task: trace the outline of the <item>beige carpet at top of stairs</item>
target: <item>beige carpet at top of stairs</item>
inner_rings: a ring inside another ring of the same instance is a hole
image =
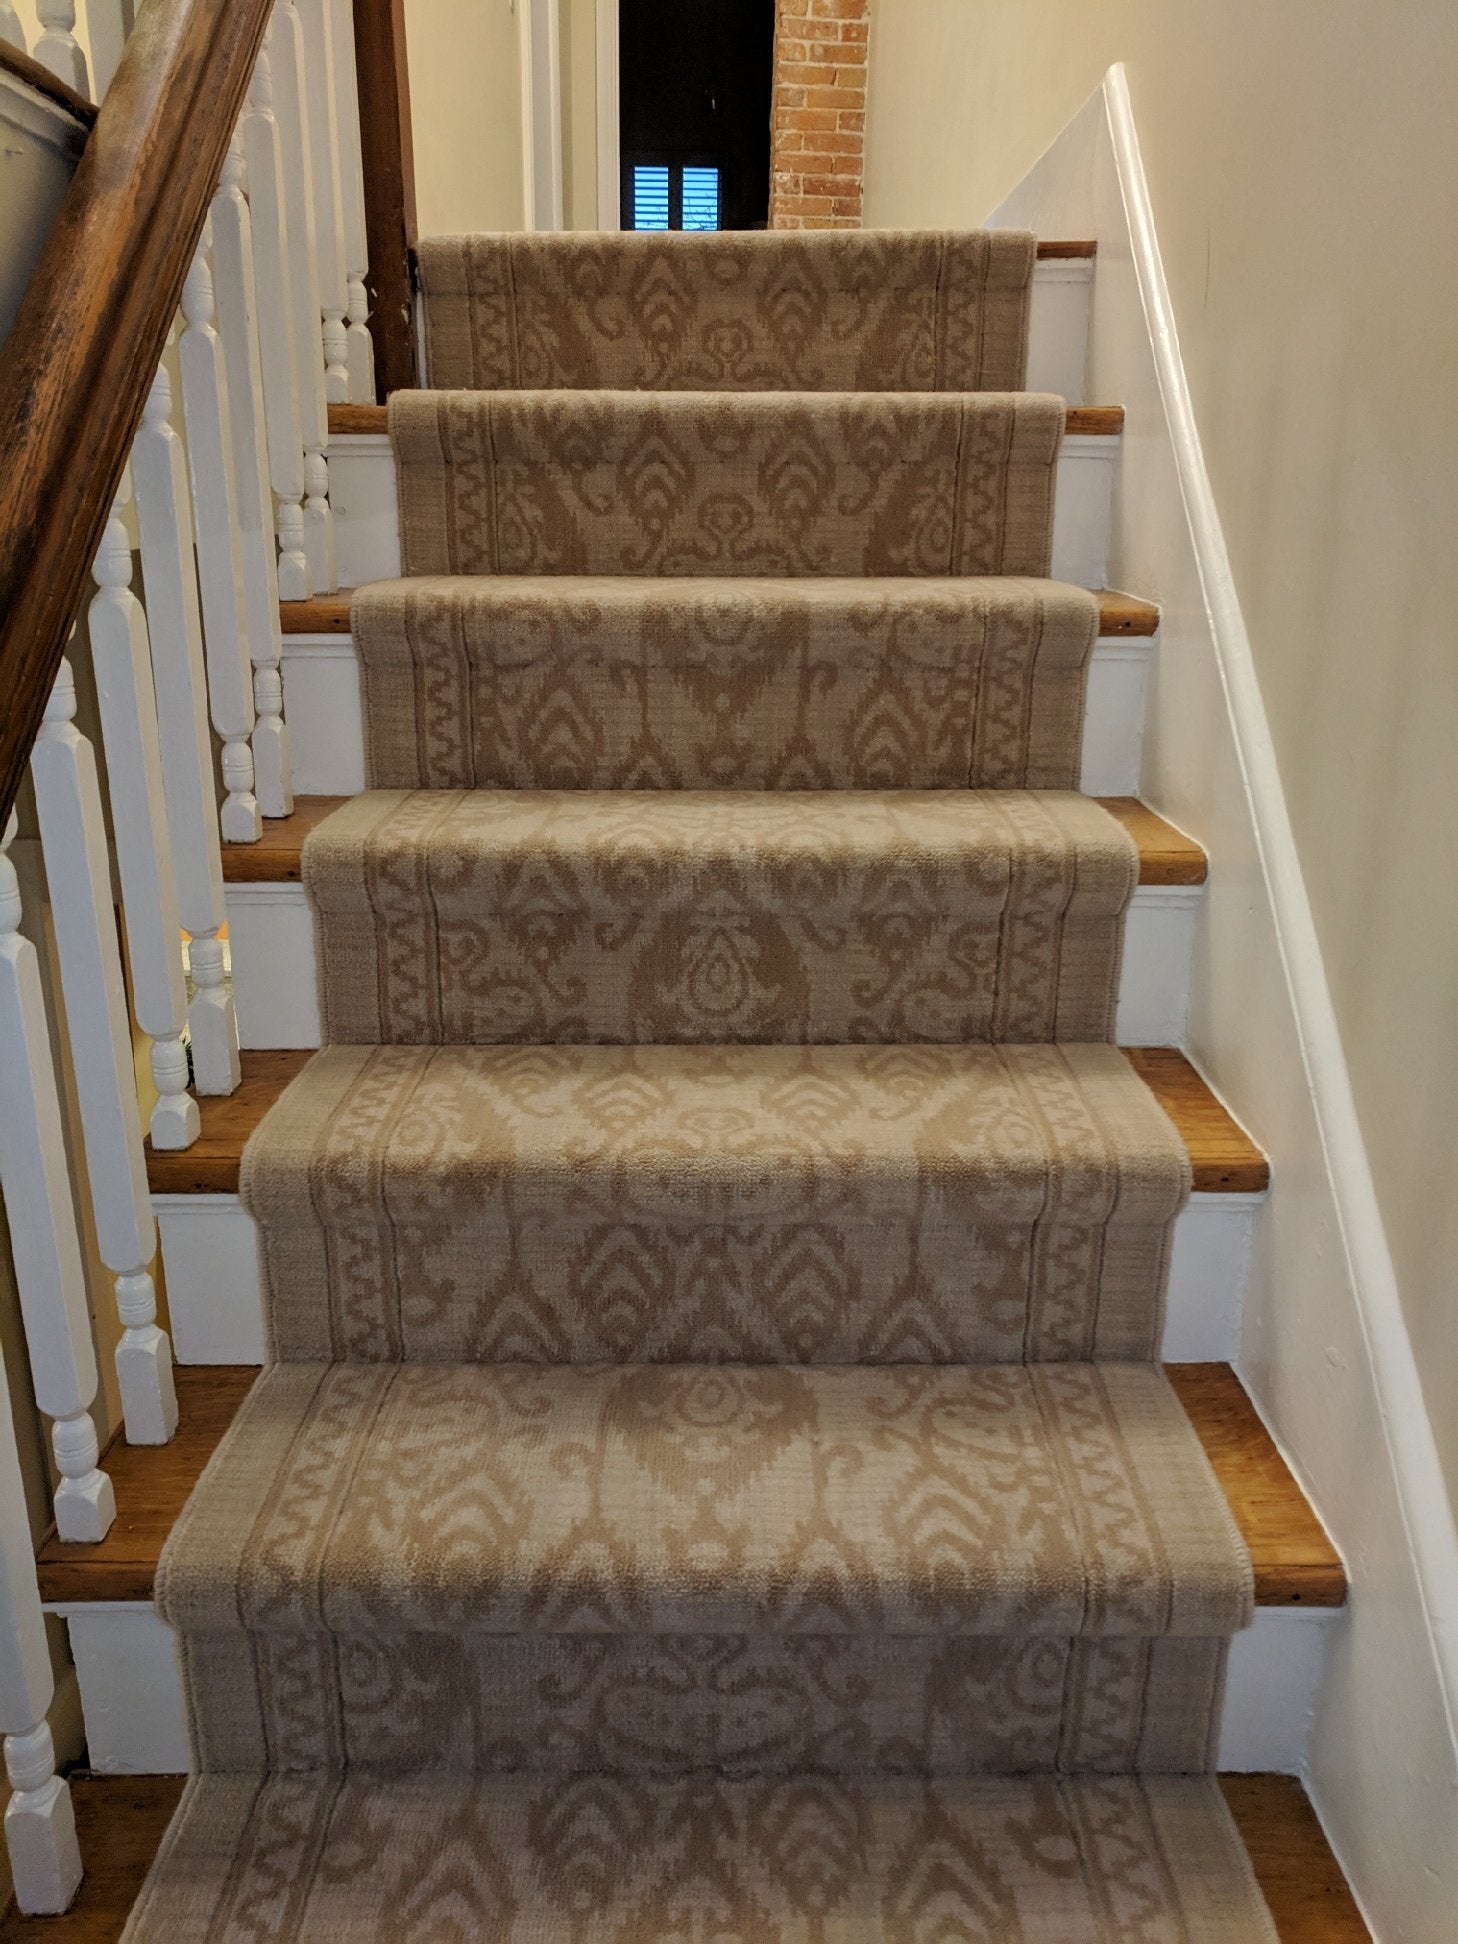
[[[1037,243],[1030,233],[1003,231],[758,234],[503,234],[422,238],[417,248],[426,324],[426,358],[432,384],[439,387],[841,391],[1018,390],[1024,382],[1028,312]]]
[[[1138,851],[1125,829],[1093,800],[1073,792],[480,791],[362,793],[309,833],[301,865],[318,924],[321,997],[326,1039],[344,1042],[860,1042],[1104,1040],[1113,1036],[1125,912],[1137,882]]]
[[[1098,598],[1061,582],[993,577],[820,577],[432,576],[374,583],[355,592],[349,619],[361,665],[369,782],[379,788],[793,789],[1076,788],[1079,776],[1086,672],[1098,626]]]
[[[1064,418],[1063,400],[1040,394],[701,393],[397,391],[388,402],[399,497],[402,571],[407,576],[461,573],[687,575],[1047,575],[1050,561],[1054,480]]]
[[[1120,1052],[1110,1046],[329,1048],[309,1062],[259,1125],[244,1155],[241,1194],[258,1222],[274,1353],[295,1358],[855,1362],[1147,1358],[1157,1355],[1172,1225],[1189,1189],[1189,1163],[1178,1133]]]

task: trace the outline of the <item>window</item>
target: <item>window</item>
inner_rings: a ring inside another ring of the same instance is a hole
[[[646,162],[634,161],[630,166],[631,199],[630,204],[631,228],[640,231],[716,231],[720,225],[720,170],[717,165]]]

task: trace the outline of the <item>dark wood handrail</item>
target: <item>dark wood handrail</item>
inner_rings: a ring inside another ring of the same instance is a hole
[[[90,128],[96,119],[98,111],[96,107],[28,54],[6,42],[0,40],[0,67],[68,113],[83,126]]]
[[[368,254],[368,291],[378,401],[383,404],[391,391],[417,385],[413,269],[416,217],[411,116],[403,0],[353,0],[353,10]]]
[[[162,351],[265,30],[272,0],[145,0],[0,358],[0,820],[7,816],[17,790]]]

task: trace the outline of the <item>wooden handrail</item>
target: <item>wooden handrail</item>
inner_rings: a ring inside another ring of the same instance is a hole
[[[378,401],[383,404],[392,390],[413,388],[417,382],[412,256],[417,235],[412,136],[403,0],[353,0],[353,9],[368,254],[368,290]]]
[[[88,128],[95,122],[98,111],[96,107],[27,53],[4,41],[0,41],[0,68],[70,114],[75,120]]]
[[[0,359],[0,821],[14,799],[166,339],[267,24],[272,0],[145,0]]]

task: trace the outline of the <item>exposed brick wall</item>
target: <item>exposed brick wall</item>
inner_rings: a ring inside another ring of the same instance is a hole
[[[772,229],[859,228],[862,220],[864,135],[870,0],[777,0],[771,138],[771,184],[769,224]]]

